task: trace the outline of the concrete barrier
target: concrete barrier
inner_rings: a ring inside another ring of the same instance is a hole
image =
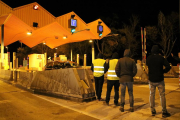
[[[137,83],[135,82],[142,83],[148,83],[148,73],[147,75],[148,71],[148,67],[144,65],[142,67],[141,64],[137,63],[136,66],[137,64],[137,73],[134,78],[134,82]]]
[[[165,73],[164,76],[165,77],[176,78],[180,77],[178,76],[179,72],[178,69],[179,71],[179,67],[177,66],[173,66],[170,62],[171,68],[169,71],[170,72]]]
[[[9,70],[6,70],[0,69],[0,78],[8,81],[12,81],[13,79],[13,71]]]
[[[30,86],[32,79],[33,81],[33,71],[25,72],[27,71],[17,71],[17,82],[16,80],[17,84],[19,84],[24,87],[28,89],[30,89],[31,84]]]
[[[81,101],[89,99],[95,99],[95,92],[88,70],[83,68],[68,68],[66,69],[51,70],[43,71],[37,71],[35,72],[31,71],[27,72],[23,71],[14,71],[14,81],[16,84],[16,86],[21,87],[32,90],[36,93],[39,93],[51,95],[61,97],[61,98],[72,99],[76,100]]]
[[[79,101],[90,100],[95,99],[95,91],[88,70],[84,68],[68,68],[66,69],[51,70],[43,71],[20,71],[0,70],[0,78],[7,80],[11,80],[10,79],[14,81],[13,84],[18,87],[23,88],[27,90],[33,91],[35,93],[39,93],[56,96],[59,97]],[[12,77],[13,75],[13,71],[14,73],[14,77]]]
[[[88,99],[92,99],[95,97],[95,93],[93,85],[89,75],[86,69],[80,68],[69,68],[65,69],[51,70],[43,71],[39,71],[35,72],[35,73],[32,80],[29,84],[30,88],[38,92],[42,93],[46,93],[69,99],[77,99],[81,101],[82,100]]]

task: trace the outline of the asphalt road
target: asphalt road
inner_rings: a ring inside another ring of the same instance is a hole
[[[61,106],[40,98],[29,92],[25,91],[22,90],[13,86],[2,81],[0,81],[0,120],[97,120],[97,119],[81,113],[67,108]]]
[[[66,100],[58,98],[41,95],[35,94],[22,90],[4,82],[0,80],[0,120],[66,120],[93,120],[97,119],[102,120],[130,120],[134,119],[135,120],[161,120],[162,118],[161,109],[162,111],[160,100],[159,93],[157,89],[155,99],[157,115],[152,117],[149,105],[149,88],[148,84],[140,85],[134,84],[134,104],[135,112],[129,112],[129,98],[128,93],[126,90],[125,112],[120,112],[118,107],[114,106],[113,101],[114,93],[112,89],[110,104],[109,106],[104,105],[102,100],[99,102],[95,100],[90,102],[78,102]],[[167,120],[180,120],[180,89],[178,85],[180,79],[176,78],[166,78],[165,81],[167,109],[171,113],[171,117],[164,119]],[[105,98],[106,92],[106,88],[107,84],[105,82],[104,84],[102,93],[102,97]]]

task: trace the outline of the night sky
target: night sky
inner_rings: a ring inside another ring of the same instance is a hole
[[[132,15],[133,14],[138,16],[140,20],[140,26],[144,27],[150,25],[157,25],[157,17],[159,12],[161,11],[164,15],[169,15],[172,11],[180,13],[179,12],[179,0],[0,0],[2,1],[11,7],[14,8],[31,3],[36,2],[39,4],[53,15],[56,17],[63,15],[72,11],[74,11],[84,22],[88,23],[93,21],[99,18],[105,18],[109,17],[111,18],[114,13],[118,15],[120,25],[127,22]],[[21,46],[20,42],[16,42],[16,46],[17,45]],[[120,29],[123,26],[119,26]]]
[[[38,3],[53,15],[57,17],[70,12],[73,11],[79,16],[87,23],[91,22],[103,16],[104,17],[111,17],[113,12],[114,13],[118,15],[120,19],[119,23],[125,22],[130,18],[132,14],[138,15],[140,19],[140,22],[142,26],[157,24],[157,16],[160,10],[161,11],[166,15],[169,14],[173,11],[178,12],[179,10],[179,0],[1,0],[4,2],[8,5],[13,8],[28,4],[33,2],[37,2]]]

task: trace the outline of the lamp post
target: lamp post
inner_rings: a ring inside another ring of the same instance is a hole
[[[1,34],[0,32],[1,36],[1,70],[4,66],[4,61],[3,63],[4,59],[4,24],[2,24],[1,27]]]
[[[89,40],[89,41],[92,45],[92,62],[93,62],[95,54],[94,49],[94,44],[93,40]]]

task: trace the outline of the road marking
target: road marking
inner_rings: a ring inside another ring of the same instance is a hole
[[[26,92],[22,90],[19,91],[10,91],[4,92],[0,92],[0,94],[6,93],[10,93],[19,92]]]
[[[88,112],[81,111],[71,107],[65,105],[60,103],[55,102],[50,100],[37,95],[33,94],[35,96],[42,99],[55,104],[61,106],[65,108],[68,108],[69,109],[80,113],[94,118],[102,120],[106,120],[107,119],[103,119],[95,115],[87,113]]]
[[[12,101],[9,100],[2,100],[1,99],[0,104],[4,103],[8,103]]]

